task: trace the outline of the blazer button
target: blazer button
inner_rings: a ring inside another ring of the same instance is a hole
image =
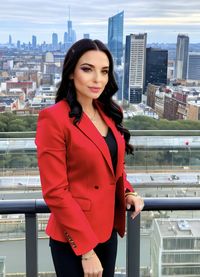
[[[99,189],[99,186],[95,185],[94,187],[95,189]]]

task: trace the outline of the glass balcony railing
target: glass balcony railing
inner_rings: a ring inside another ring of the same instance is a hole
[[[173,171],[179,170],[183,172],[191,170],[196,171],[200,171],[200,131],[194,130],[195,131],[189,130],[144,130],[131,131],[131,142],[134,146],[134,156],[130,155],[126,157],[126,162],[127,170],[131,172],[142,171],[140,172]],[[18,174],[27,176],[28,175],[34,175],[38,174],[37,166],[36,149],[34,142],[34,132],[29,132],[25,133],[0,133],[0,175],[16,175]]]
[[[128,178],[134,187],[145,200],[145,210],[134,221],[130,221],[129,211],[127,214],[127,232],[125,238],[119,240],[119,244],[115,277],[130,276],[139,277],[200,276],[200,263],[199,259],[200,251],[200,237],[198,230],[200,230],[200,157],[200,131],[169,131],[132,131],[131,141],[134,146],[134,155],[126,157],[126,169]],[[48,239],[44,232],[48,217],[48,211],[43,202],[42,198],[39,174],[37,166],[36,151],[34,140],[34,133],[7,134],[0,134],[0,271],[0,277],[15,277],[34,276],[56,277],[48,248]],[[171,245],[175,245],[176,249],[170,249]],[[14,248],[19,255],[14,254]]]
[[[0,200],[0,215],[17,214],[23,214],[25,215],[26,261],[26,271],[25,276],[30,277],[38,276],[38,224],[37,215],[46,213],[50,213],[43,200],[40,199],[36,200]],[[141,228],[140,219],[140,215],[135,218],[135,220],[131,220],[129,215],[130,211],[128,211],[127,222],[127,245],[126,258],[127,262],[126,271],[126,276],[133,277],[131,276],[137,277],[141,276],[140,271],[140,232]],[[200,210],[200,198],[144,198],[145,204],[144,211],[192,210]],[[184,240],[184,245],[180,243],[174,234],[173,241],[170,242],[169,235],[167,243],[163,238],[164,243],[163,252],[164,252],[165,247],[169,255],[169,249],[173,250],[173,256],[175,253],[175,243],[179,244],[178,246],[179,260],[180,258],[180,249],[186,250],[190,249],[193,252],[195,248],[200,253],[200,236],[195,241],[193,236],[188,241],[188,244],[185,237]],[[170,260],[170,255],[167,259],[166,254],[163,258],[162,268],[163,272],[173,272],[173,270],[168,267],[169,261],[173,262],[173,259]],[[188,221],[182,220],[179,224],[182,224],[182,229],[187,231],[191,230]],[[198,256],[194,256],[196,257],[196,264],[199,264]],[[125,276],[121,272],[120,275],[116,272],[116,276]],[[166,222],[161,219],[161,226]],[[151,275],[141,275],[144,276],[156,276],[149,273]],[[176,232],[173,228],[169,231]],[[199,274],[199,269],[195,271]],[[186,263],[187,259],[185,258],[184,262]],[[163,274],[158,276],[164,276]],[[193,264],[195,261],[192,260]],[[2,272],[2,277],[4,273]]]

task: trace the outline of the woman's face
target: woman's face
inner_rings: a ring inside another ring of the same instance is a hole
[[[77,100],[84,101],[96,99],[100,96],[104,89],[108,81],[109,65],[109,61],[107,56],[104,52],[97,50],[91,50],[86,52],[82,55],[78,61],[73,74],[71,74],[70,79],[73,79],[76,91],[77,96]]]

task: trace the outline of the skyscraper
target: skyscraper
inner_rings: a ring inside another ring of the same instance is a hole
[[[68,35],[66,31],[64,34],[63,41],[65,45],[67,43]]]
[[[58,37],[57,33],[53,33],[52,36],[52,46],[53,50],[57,50],[58,48]]]
[[[123,81],[123,66],[118,66],[116,67],[115,68],[114,72],[115,78],[118,86],[118,90],[116,95],[115,93],[115,100],[120,101],[118,102],[122,102],[123,100],[123,91],[122,87]]]
[[[12,37],[13,36],[9,35],[9,43],[8,41],[9,45],[12,45]]]
[[[144,90],[145,73],[146,55],[146,50],[147,34],[145,33],[143,34],[131,34],[127,36],[126,37],[125,53],[124,76],[124,99],[129,103],[140,103],[142,100],[142,94]]]
[[[200,80],[200,53],[198,52],[189,52],[188,62],[187,79],[194,80]]]
[[[70,7],[69,10],[69,20],[67,22],[67,32],[64,33],[64,39],[65,49],[71,48],[70,47],[76,40],[76,32],[73,30],[72,25],[72,21],[70,19]]]
[[[188,36],[183,34],[179,34],[177,38],[176,53],[176,58],[175,71],[175,75],[177,79],[185,80],[187,75],[187,68],[189,43],[189,38]]]
[[[19,39],[17,42],[17,48],[20,49],[21,47],[21,43]]]
[[[32,49],[36,49],[37,45],[37,39],[35,35],[33,35],[32,38]]]
[[[145,84],[145,90],[149,82],[150,83],[156,85],[167,84],[167,76],[168,56],[168,51],[163,49],[153,48],[152,49],[151,47],[146,49],[146,65]]]
[[[121,12],[109,18],[108,27],[108,47],[112,54],[116,65],[120,65],[122,61],[123,53],[123,35],[124,17],[124,11]]]
[[[85,33],[84,35],[83,33],[83,38],[88,39],[90,38],[90,34],[89,33]]]

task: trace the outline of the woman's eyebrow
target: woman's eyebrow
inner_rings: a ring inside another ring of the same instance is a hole
[[[93,68],[96,67],[92,64],[88,63],[84,63],[79,66],[86,66],[84,65],[89,66]],[[104,66],[101,68],[106,69],[110,68],[108,67],[110,66]]]
[[[84,63],[79,66],[81,66],[88,65],[86,66],[94,67],[94,65],[88,63]]]

